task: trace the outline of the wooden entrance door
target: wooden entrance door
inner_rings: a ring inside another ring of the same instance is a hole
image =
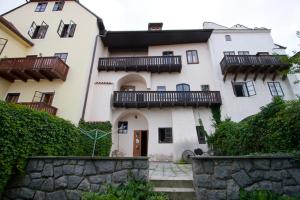
[[[142,135],[141,131],[134,131],[134,135],[133,148],[133,156],[141,156],[141,145]]]

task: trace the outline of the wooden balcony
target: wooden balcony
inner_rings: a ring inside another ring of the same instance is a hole
[[[133,71],[138,72],[143,71],[155,73],[166,72],[181,72],[182,67],[181,56],[149,56],[145,57],[119,57],[101,58],[99,59],[98,70],[99,71]]]
[[[29,79],[33,79],[37,81],[43,79],[47,79],[51,81],[55,79],[60,79],[65,81],[68,73],[69,68],[68,65],[63,62],[60,58],[56,57],[26,57],[24,58],[4,58],[0,60],[0,77],[12,82],[16,80],[21,80],[25,82]]]
[[[179,107],[179,106],[183,107],[187,106],[194,107],[206,106],[221,105],[222,101],[221,100],[221,96],[219,91],[206,91],[208,92],[200,91],[181,92],[177,91],[166,91],[162,92],[158,91],[116,91],[113,95],[113,107],[137,108],[141,108],[164,107]]]
[[[43,102],[21,102],[23,103],[19,103],[17,104],[23,105],[31,109],[38,111],[46,112],[52,115],[56,115],[57,111],[57,108],[54,107]]]
[[[220,63],[223,75],[224,75],[224,82],[226,79],[226,77],[229,73],[234,74],[234,80],[236,80],[238,74],[244,74],[244,80],[246,81],[248,77],[249,74],[254,74],[254,82],[259,74],[263,74],[263,80],[265,80],[268,75],[272,75],[272,80],[274,80],[279,73],[280,71],[285,70],[289,68],[289,64],[286,63],[281,60],[282,56],[276,55],[226,55],[222,60]]]

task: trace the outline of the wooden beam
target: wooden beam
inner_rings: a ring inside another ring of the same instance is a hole
[[[246,70],[246,75],[245,73],[244,81],[246,81],[250,72],[252,69],[250,66],[249,69]]]
[[[272,80],[273,82],[276,78],[278,74],[277,71],[275,71],[272,77]]]
[[[11,73],[19,79],[25,82],[27,82],[28,77],[26,75],[24,71],[25,70],[11,70]]]
[[[226,76],[227,78],[228,71],[225,71],[225,73],[223,77],[223,82],[227,81],[226,80]]]
[[[240,72],[241,67],[238,67],[236,68],[234,73],[235,73],[233,80],[236,81],[238,73]]]
[[[256,68],[255,74],[253,79],[255,82],[260,72],[262,71],[263,67],[256,67]]]

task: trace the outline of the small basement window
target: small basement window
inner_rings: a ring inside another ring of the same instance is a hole
[[[57,31],[58,35],[62,38],[69,38],[74,36],[76,28],[76,24],[71,20],[69,24],[63,24],[65,23],[61,20]]]
[[[49,26],[43,21],[41,25],[37,25],[34,21],[32,24],[28,32],[28,35],[33,39],[41,39],[45,38],[45,36],[47,32]]]
[[[126,121],[119,121],[118,124],[118,134],[127,134],[128,130],[128,122]]]
[[[42,3],[38,3],[37,8],[36,6],[35,12],[44,12],[47,6],[47,2],[40,2]]]
[[[160,128],[158,129],[159,137],[159,143],[172,143],[173,141],[172,132],[172,128]]]
[[[64,5],[64,1],[58,1],[60,2],[55,2],[53,9],[53,11],[61,11],[63,9]]]
[[[232,82],[232,85],[234,93],[236,97],[247,97],[256,95],[256,93],[253,81],[249,81],[247,82]]]

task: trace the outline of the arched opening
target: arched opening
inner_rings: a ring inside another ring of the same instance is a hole
[[[147,89],[147,85],[146,81],[141,75],[135,74],[130,74],[123,77],[118,81],[116,86],[116,90],[121,91],[146,91]]]
[[[125,111],[119,115],[116,119],[113,124],[113,142],[112,155],[115,156],[148,156],[148,122],[146,118],[143,114],[138,111]]]

